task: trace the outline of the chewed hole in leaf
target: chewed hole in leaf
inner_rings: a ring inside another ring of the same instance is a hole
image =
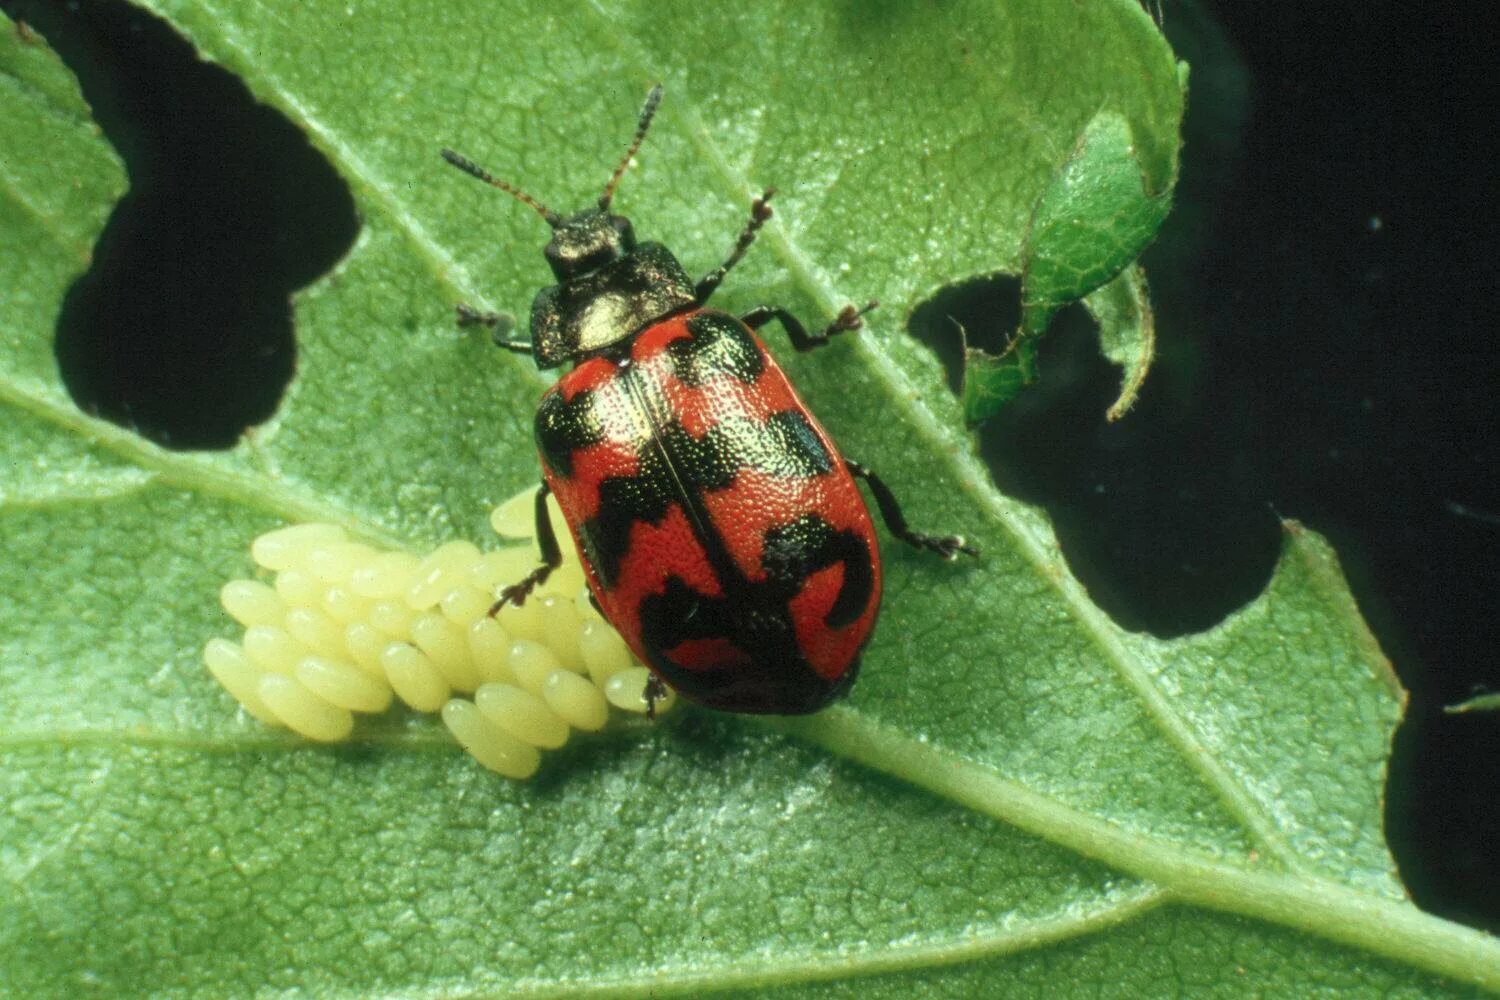
[[[1260,593],[1269,578],[1280,543],[1276,518],[1247,469],[1212,457],[1233,447],[1222,440],[1239,432],[1234,425],[1196,411],[1171,385],[1146,380],[1141,406],[1125,420],[1111,423],[1105,415],[1120,393],[1121,369],[1101,353],[1098,325],[1081,303],[1060,309],[1044,333],[1025,345],[1029,380],[1014,370],[1015,384],[997,388],[1011,395],[976,430],[982,455],[1001,491],[1045,508],[1053,520],[1066,558],[1094,600],[1125,627],[1169,637],[1207,629]],[[950,389],[962,399],[973,390],[976,364],[1014,361],[1021,308],[1019,279],[998,273],[949,286],[913,310],[907,329],[931,348],[944,365]],[[997,366],[988,373],[1002,381],[1007,373]]]
[[[998,273],[972,279],[943,288],[913,310],[908,321],[908,331],[932,349],[944,366],[949,386],[956,394],[962,392],[965,366],[965,347],[1001,357],[1012,347],[1021,316],[1021,282],[1016,276]]]
[[[1215,458],[1233,446],[1221,439],[1242,433],[1238,425],[1173,398],[1164,380],[1148,381],[1139,406],[1124,420],[1110,423],[1104,414],[1118,393],[1120,370],[1099,353],[1097,326],[1080,304],[1060,311],[1037,349],[1038,380],[977,431],[981,453],[1001,491],[1044,508],[1052,518],[1065,557],[1094,600],[1124,627],[1172,637],[1209,628],[1263,591],[1275,564],[1279,542],[1277,521],[1249,467]]]
[[[201,58],[163,22],[125,4],[110,2],[65,11],[64,5],[29,4],[24,14],[57,43],[64,60],[74,70],[104,132],[126,161],[131,183],[95,248],[92,267],[67,294],[57,331],[56,354],[64,381],[77,405],[174,449],[224,448],[274,412],[293,371],[295,356],[290,295],[322,274],[349,249],[358,228],[350,191],[306,137],[277,111],[255,102],[239,79]]]

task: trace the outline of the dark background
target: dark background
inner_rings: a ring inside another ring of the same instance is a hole
[[[1069,558],[1098,601],[1126,625],[1169,636],[1208,626],[1261,589],[1276,558],[1279,516],[1300,518],[1335,541],[1361,606],[1411,694],[1410,713],[1397,738],[1388,793],[1387,832],[1405,881],[1426,910],[1500,930],[1500,715],[1446,715],[1441,707],[1500,684],[1500,497],[1496,317],[1494,113],[1482,103],[1493,61],[1480,26],[1434,20],[1431,11],[1401,3],[1262,4],[1225,0],[1207,5],[1165,4],[1165,31],[1194,69],[1178,208],[1148,255],[1162,354],[1137,410],[1116,426],[1102,421],[1119,375],[1097,359],[1089,324],[1064,316],[1042,351],[1044,382],[979,434],[1001,487],[1050,510]],[[155,20],[115,2],[0,1],[0,9],[37,27],[75,71],[107,137],[126,159],[132,188],[110,220],[90,272],[70,292],[57,333],[60,368],[78,403],[174,448],[223,448],[273,411],[295,359],[288,294],[319,276],[346,250],[358,228],[348,190],[296,131]],[[937,339],[921,317],[955,315],[982,338],[1001,339],[1015,310],[1014,282],[998,281],[947,294],[912,321],[916,335]]]

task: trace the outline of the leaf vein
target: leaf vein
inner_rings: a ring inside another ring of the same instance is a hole
[[[1138,918],[1170,901],[1170,895],[1153,886],[1144,886],[1106,905],[1081,912],[1071,908],[1064,914],[1008,926],[1004,924],[948,936],[871,946],[857,952],[809,952],[799,955],[778,954],[774,958],[665,969],[650,974],[566,984],[520,982],[507,989],[507,995],[536,997],[605,995],[629,997],[696,996],[707,990],[766,988],[853,979],[965,964],[1024,952],[1104,932]]]
[[[290,521],[326,521],[337,523],[366,540],[398,548],[411,548],[407,541],[377,527],[315,493],[280,482],[266,483],[263,478],[231,467],[222,457],[207,458],[199,454],[172,452],[110,422],[84,414],[69,402],[58,400],[53,393],[28,389],[16,378],[0,377],[0,404],[8,404],[45,421],[143,469],[156,473],[161,484],[220,497],[254,510],[274,514]]]
[[[57,218],[26,197],[23,186],[15,175],[4,169],[5,160],[0,159],[0,181],[9,200],[24,210],[58,247],[85,261],[89,258],[89,246],[80,246],[75,238],[64,230]]]

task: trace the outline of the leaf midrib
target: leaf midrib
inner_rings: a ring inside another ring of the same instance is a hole
[[[1363,893],[1330,879],[1264,870],[1249,858],[1242,863],[1211,856],[1115,826],[1035,792],[976,763],[959,759],[933,746],[918,744],[896,731],[884,728],[841,706],[810,719],[765,720],[765,725],[823,748],[837,757],[878,770],[956,805],[1026,831],[1042,839],[1146,881],[1134,907],[1092,910],[1075,924],[1065,918],[1033,925],[1016,937],[1003,929],[980,935],[966,950],[943,944],[912,950],[905,944],[882,945],[839,967],[845,975],[868,975],[907,968],[916,957],[943,964],[975,960],[1041,946],[1118,923],[1161,904],[1177,902],[1267,921],[1500,993],[1500,943],[1487,934],[1433,917],[1405,903]],[[628,994],[661,986],[683,991],[725,981],[714,976],[719,970],[743,985],[823,979],[826,963],[809,959],[794,976],[777,963],[733,963],[676,977],[670,970],[639,979],[575,985]],[[68,731],[74,741],[116,747],[129,745],[178,746],[185,740],[133,728]],[[438,750],[436,741],[366,737],[353,744],[393,746],[412,751]],[[13,734],[39,746],[62,746],[61,736],[36,733]],[[267,738],[254,749],[294,750],[292,742]],[[18,741],[6,739],[0,746],[14,750]],[[551,996],[551,986],[535,992]]]
[[[1434,917],[1408,903],[1362,892],[1325,877],[1267,869],[1250,857],[1241,862],[1208,855],[1129,830],[1077,810],[1023,786],[986,767],[888,729],[845,707],[834,707],[815,717],[775,720],[774,727],[853,762],[866,765],[943,798],[1162,887],[1174,900],[1226,913],[1262,919],[1500,993],[1500,941],[1486,933]]]

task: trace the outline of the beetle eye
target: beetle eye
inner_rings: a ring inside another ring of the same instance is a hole
[[[620,246],[623,252],[628,252],[635,249],[636,241],[630,221],[625,216],[611,215],[610,222],[618,236]]]

